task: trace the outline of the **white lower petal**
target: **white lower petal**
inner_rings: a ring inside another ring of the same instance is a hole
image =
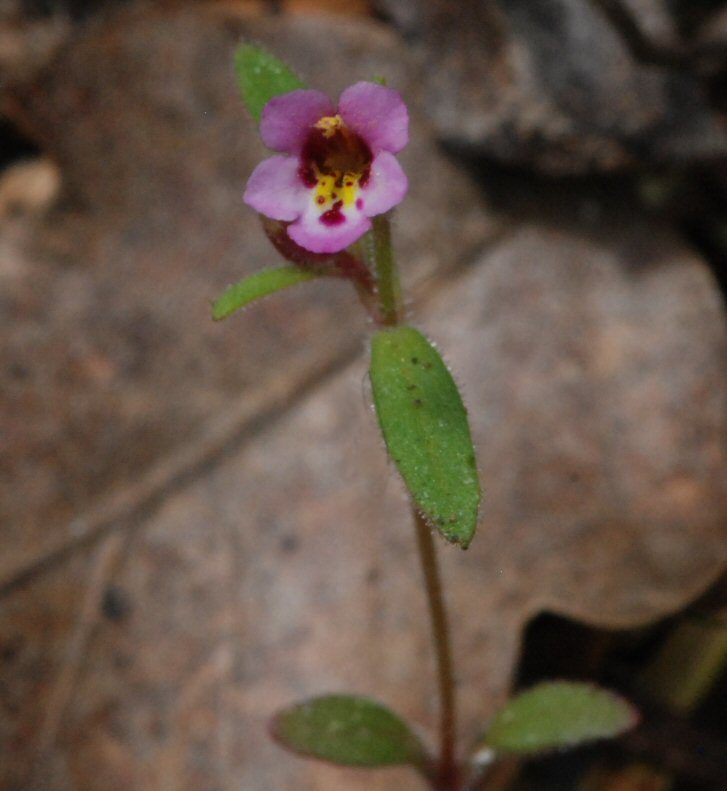
[[[337,222],[331,221],[329,212],[324,211],[311,200],[306,208],[299,218],[288,227],[288,233],[295,242],[306,249],[318,253],[334,253],[344,249],[354,242],[370,229],[371,223],[367,216],[354,204],[346,208],[341,208],[338,213],[342,219]]]

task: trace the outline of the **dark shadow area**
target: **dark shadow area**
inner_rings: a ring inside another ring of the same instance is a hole
[[[125,4],[129,0],[23,0],[21,8],[26,17],[46,17],[58,14],[66,15],[76,21],[82,20],[95,14]]]
[[[698,166],[684,170],[656,168],[617,173],[561,177],[539,174],[530,169],[488,161],[446,145],[444,149],[474,175],[494,208],[518,219],[541,221],[545,218],[556,224],[562,224],[564,217],[569,217],[573,226],[597,226],[601,220],[631,222],[639,216],[646,222],[661,224],[678,232],[705,258],[727,300],[727,198],[720,164]]]
[[[26,137],[21,134],[16,128],[6,121],[0,119],[0,171],[17,160],[30,158],[39,155],[40,151],[36,144]]]
[[[723,584],[687,611],[642,629],[615,631],[592,628],[552,614],[544,614],[534,619],[527,629],[516,684],[517,688],[527,688],[543,681],[556,679],[594,682],[619,692],[636,704],[641,714],[641,723],[635,731],[614,742],[597,744],[566,753],[542,757],[526,762],[516,788],[520,791],[584,791],[592,787],[638,791],[723,791],[727,770],[727,677],[724,670],[712,679],[700,698],[678,708],[657,690],[649,690],[649,685],[657,673],[659,659],[684,629],[718,623],[724,612],[724,588]],[[681,684],[687,684],[694,666],[677,666],[672,667],[671,692]],[[603,786],[603,778],[613,775],[613,784]]]

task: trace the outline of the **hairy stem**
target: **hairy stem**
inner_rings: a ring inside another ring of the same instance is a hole
[[[456,724],[455,687],[450,636],[435,546],[431,530],[415,507],[413,512],[420,562],[424,579],[436,659],[438,685],[440,705],[440,745],[438,762],[432,769],[429,779],[435,791],[458,791],[461,783],[460,771],[456,758]],[[376,273],[380,323],[386,326],[395,326],[401,323],[403,316],[400,280],[391,242],[391,232],[389,220],[385,214],[373,218],[373,233],[364,240],[366,259],[372,263]]]
[[[373,219],[373,255],[375,263],[379,301],[383,324],[393,326],[399,324],[402,318],[401,299],[401,291],[398,270],[392,249],[390,223],[387,215],[379,215]]]
[[[454,673],[449,628],[445,607],[436,551],[431,530],[419,513],[414,508],[414,517],[420,561],[424,578],[436,658],[440,707],[440,749],[438,773],[435,787],[443,791],[451,791],[457,787],[457,771],[455,747],[456,743],[456,718]]]

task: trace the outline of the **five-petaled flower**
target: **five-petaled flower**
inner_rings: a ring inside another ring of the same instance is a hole
[[[335,253],[349,246],[371,228],[371,217],[387,212],[402,200],[407,190],[407,178],[394,155],[408,143],[408,111],[398,92],[374,83],[359,82],[342,92],[337,110],[325,94],[314,90],[298,90],[272,98],[263,109],[260,130],[263,141],[269,148],[284,154],[266,159],[256,167],[248,181],[244,201],[266,217],[290,223],[287,234],[300,246],[315,253]]]

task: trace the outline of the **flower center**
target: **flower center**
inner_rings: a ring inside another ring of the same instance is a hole
[[[321,212],[321,221],[328,224],[335,224],[345,221],[340,209],[349,207],[355,203],[360,207],[359,189],[365,186],[369,178],[372,155],[368,146],[362,138],[347,127],[340,115],[322,117],[311,129],[301,152],[300,176],[303,182],[314,191],[313,198]]]

